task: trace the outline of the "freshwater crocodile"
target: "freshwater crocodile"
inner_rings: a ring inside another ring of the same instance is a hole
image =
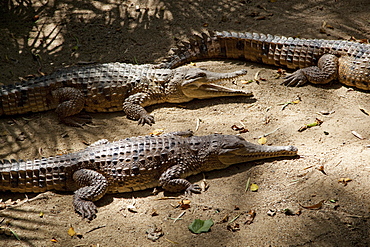
[[[246,74],[245,70],[226,73],[217,73],[190,66],[173,69],[159,69],[150,64],[142,65],[136,65],[121,63],[108,63],[77,67],[65,68],[48,75],[35,78],[28,81],[7,86],[0,86],[0,116],[19,114],[30,112],[37,112],[55,109],[61,121],[70,125],[79,125],[89,119],[79,113],[84,109],[88,112],[98,112],[119,111],[123,110],[129,119],[136,120],[141,124],[154,124],[154,119],[143,107],[164,102],[175,103],[188,102],[195,98],[200,99],[228,96],[252,96],[251,92],[227,88],[220,85],[221,82]]]
[[[208,34],[194,35],[189,42],[184,42],[175,49],[173,49],[171,54],[162,65],[162,67],[173,68],[192,61],[216,58],[217,59],[238,59],[245,60],[294,69],[300,69],[285,78],[283,84],[290,86],[297,86],[305,84],[308,81],[315,84],[324,84],[336,79],[343,84],[363,90],[370,90],[370,44],[359,43],[355,42],[340,40],[305,39],[245,32],[246,33],[228,32],[211,32]]]
[[[103,197],[105,193],[115,193],[135,191],[160,186],[167,191],[176,192],[185,191],[185,193],[200,192],[199,186],[191,183],[184,178],[197,173],[226,168],[231,165],[261,159],[283,156],[297,156],[297,148],[293,146],[266,146],[253,144],[246,141],[240,136],[215,134],[204,136],[193,136],[191,131],[169,133],[159,136],[144,136],[128,138],[110,143],[106,140],[101,140],[81,151],[74,153],[29,161],[4,160],[0,164],[0,191],[24,192],[33,192],[37,193],[49,190],[68,191],[75,191],[73,201],[74,207],[77,213],[81,214],[83,218],[92,219],[96,217],[96,207],[93,202]]]

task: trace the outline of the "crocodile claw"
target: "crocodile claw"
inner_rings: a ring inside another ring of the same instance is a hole
[[[92,220],[96,218],[97,209],[93,202],[91,201],[84,200],[80,199],[75,199],[73,203],[75,208],[75,211],[83,217],[81,218],[87,218],[88,220]]]
[[[298,70],[293,73],[292,74],[285,77],[284,76],[284,80],[282,84],[288,86],[299,86],[304,85],[308,81],[302,70]]]
[[[191,193],[201,193],[201,189],[199,185],[197,184],[192,184],[185,190],[185,194],[190,196],[191,195],[193,194]]]
[[[152,115],[147,114],[145,115],[141,115],[138,121],[138,125],[140,125],[145,126],[143,125],[147,124],[151,126],[155,123],[154,118]]]

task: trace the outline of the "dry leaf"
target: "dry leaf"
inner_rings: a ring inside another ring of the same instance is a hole
[[[72,237],[76,235],[76,233],[73,227],[71,226],[68,231],[68,235],[70,235]]]
[[[180,208],[184,210],[190,208],[190,205],[191,201],[186,199],[183,199],[185,200],[180,200],[182,201],[178,202],[180,206]]]
[[[157,209],[152,209],[151,214],[151,216],[158,216],[159,215],[156,210]]]
[[[227,230],[234,232],[241,230],[240,229],[240,227],[238,223],[233,223],[235,224],[229,225],[231,224],[227,225]]]
[[[267,143],[267,138],[263,136],[259,138],[258,141],[259,144],[263,145]]]
[[[345,178],[340,178],[338,181],[338,183],[343,183],[344,185],[345,186],[346,186],[348,182],[352,181],[353,180],[347,177]]]
[[[253,221],[256,215],[256,212],[254,210],[250,210],[247,215],[246,222],[245,220],[244,224],[248,224],[248,225],[252,223],[253,223]]]
[[[146,230],[147,238],[153,241],[155,241],[159,239],[160,237],[164,235],[164,234],[161,227],[156,227],[154,224],[152,227]]]
[[[258,185],[253,183],[253,184],[250,185],[250,190],[253,192],[257,192],[259,188]]]
[[[50,241],[55,243],[59,241],[55,238],[52,238]]]
[[[323,204],[325,200],[323,200],[318,203],[313,205],[307,206],[299,205],[302,207],[306,209],[316,210],[321,209]]]
[[[158,136],[164,133],[164,129],[163,128],[161,129],[155,129],[153,132],[149,133],[151,135]]]
[[[245,133],[250,131],[244,127],[238,127],[237,125],[233,125],[232,127],[231,125],[232,130],[237,131],[239,131],[239,133]]]
[[[316,168],[317,170],[321,172],[325,175],[327,175],[325,171],[324,170],[324,166],[323,165],[318,168]]]
[[[201,191],[204,192],[209,188],[209,186],[205,179],[203,179],[200,184]]]
[[[271,208],[267,213],[267,215],[272,217],[276,215],[276,211],[275,210],[271,210]]]

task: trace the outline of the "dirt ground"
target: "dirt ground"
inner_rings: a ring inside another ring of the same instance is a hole
[[[156,124],[142,127],[127,119],[122,112],[92,114],[93,124],[82,129],[60,125],[54,112],[48,112],[0,118],[0,159],[34,159],[82,149],[88,144],[103,138],[113,141],[131,136],[150,134],[154,129],[163,128],[167,132],[191,129],[198,135],[215,133],[236,134],[231,125],[244,126],[250,131],[241,135],[255,144],[260,136],[267,134],[267,145],[295,145],[299,150],[299,158],[270,160],[232,166],[227,169],[190,177],[191,182],[200,183],[204,176],[209,186],[207,192],[191,196],[191,208],[184,210],[177,207],[182,195],[163,194],[153,195],[151,190],[106,196],[97,203],[99,211],[96,219],[90,222],[81,219],[72,209],[72,193],[49,192],[37,197],[28,194],[29,202],[0,211],[0,227],[13,229],[19,237],[19,241],[12,235],[0,234],[0,246],[369,246],[370,189],[369,172],[370,145],[368,128],[369,118],[360,108],[370,110],[370,97],[368,93],[346,87],[336,82],[323,86],[308,85],[297,88],[290,88],[280,85],[282,79],[276,78],[278,68],[241,61],[201,61],[196,66],[219,72],[247,69],[248,73],[242,80],[253,80],[257,72],[262,80],[245,85],[239,80],[227,86],[254,91],[254,98],[235,97],[193,101],[179,105],[165,104],[148,107],[148,111],[155,116]],[[0,3],[0,83],[8,84],[18,81],[20,77],[50,73],[55,69],[81,62],[99,62],[158,63],[176,43],[193,33],[209,30],[248,31],[306,38],[341,39],[370,39],[370,2],[365,0],[342,1],[338,0],[269,0],[242,1],[230,0],[217,1],[205,0],[176,1],[166,0],[128,1],[110,0],[96,1],[48,0],[6,0]],[[187,228],[193,219],[211,219],[215,222],[210,232],[197,235],[190,232]],[[162,228],[164,235],[154,242],[147,238],[146,230],[154,227]],[[2,201],[24,199],[25,194],[1,193]],[[320,126],[297,132],[301,126],[314,122],[317,117],[324,122]],[[248,180],[259,185],[258,192],[244,191]],[[254,210],[257,214],[252,224],[245,224],[249,210]],[[67,232],[71,226],[83,237],[70,237]],[[301,206],[311,206],[323,201],[322,207],[316,210],[305,209]],[[301,98],[299,103],[282,107],[281,103],[291,102]],[[130,212],[127,206],[134,202],[137,213]],[[157,200],[164,196],[179,196],[179,199]],[[352,179],[345,185],[337,181],[344,178]],[[269,216],[268,210],[275,210],[277,215]],[[364,139],[357,138],[351,131],[359,133]],[[283,213],[288,209],[293,215]],[[321,111],[331,113],[322,116]],[[183,212],[180,220],[174,221]]]

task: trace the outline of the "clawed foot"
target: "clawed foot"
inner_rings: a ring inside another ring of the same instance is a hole
[[[193,192],[194,193],[201,193],[201,189],[199,185],[195,184],[191,184],[185,191],[185,195],[191,196]]]
[[[139,119],[138,120],[138,125],[140,125],[145,126],[143,125],[147,124],[151,126],[155,123],[154,118],[152,115],[146,114],[145,115],[141,115]]]
[[[78,115],[69,116],[62,119],[61,120],[64,124],[75,127],[81,127],[86,124],[91,123],[92,123],[92,118],[90,115],[86,114],[76,114]]]
[[[306,77],[302,71],[303,70],[298,70],[293,73],[292,74],[285,77],[284,76],[284,80],[282,84],[288,86],[299,86],[303,85],[307,82],[307,78]]]
[[[83,217],[81,218],[87,218],[88,220],[92,220],[96,218],[97,209],[93,202],[91,201],[84,200],[80,199],[75,199],[73,203],[74,205],[75,211]]]

